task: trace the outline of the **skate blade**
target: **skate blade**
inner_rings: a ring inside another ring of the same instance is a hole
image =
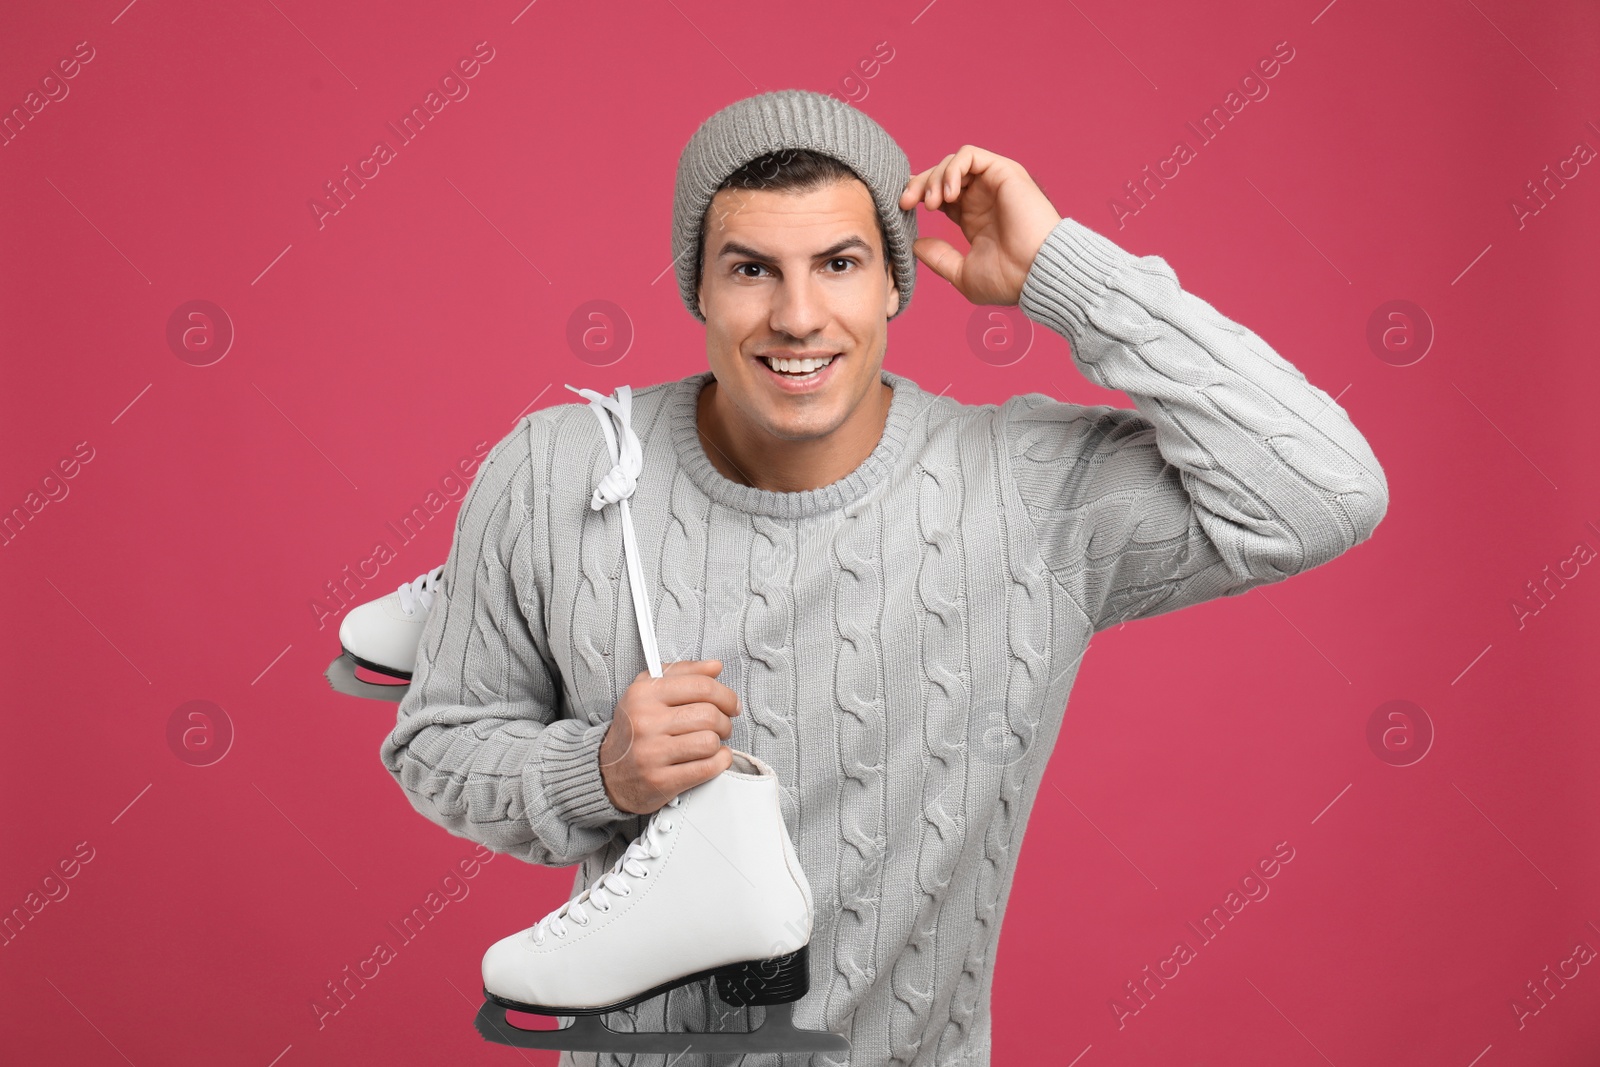
[[[356,674],[357,664],[349,653],[343,653],[332,661],[325,672],[326,679],[335,691],[351,696],[395,702],[400,702],[409,690],[409,684],[383,684],[368,682],[359,678]]]
[[[477,1031],[489,1042],[525,1049],[623,1053],[710,1054],[776,1052],[848,1052],[852,1046],[844,1036],[828,1031],[816,1031],[794,1027],[791,1003],[766,1005],[763,1023],[751,1031],[698,1033],[620,1032],[612,1030],[599,1015],[576,1016],[570,1025],[555,1029],[525,1029],[509,1021],[504,1007],[486,999],[474,1020]]]

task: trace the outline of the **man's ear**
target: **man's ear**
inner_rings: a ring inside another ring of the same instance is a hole
[[[898,308],[900,298],[897,284],[895,284],[891,272],[891,279],[885,313],[887,317],[893,316]]]

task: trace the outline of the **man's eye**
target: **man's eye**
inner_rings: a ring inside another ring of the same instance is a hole
[[[760,276],[741,272],[752,269],[758,271],[767,271],[766,265],[750,262],[737,264],[733,269],[747,279]],[[830,266],[837,264],[845,264],[847,269],[855,267],[856,261],[848,257],[836,257],[828,262]],[[841,270],[834,273],[842,273],[845,271]]]

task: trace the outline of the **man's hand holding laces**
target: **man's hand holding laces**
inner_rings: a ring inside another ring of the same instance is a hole
[[[731,736],[732,717],[741,711],[736,693],[716,678],[723,666],[719,659],[667,663],[660,678],[641,670],[620,700],[599,751],[602,778],[609,799],[618,809],[635,814],[654,812],[679,793],[719,775],[732,765],[732,751],[721,743]]]

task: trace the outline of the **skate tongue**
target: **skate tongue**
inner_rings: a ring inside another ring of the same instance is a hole
[[[731,750],[732,756],[732,763],[729,768],[737,773],[756,775],[763,773],[761,766],[754,757],[737,750]]]

